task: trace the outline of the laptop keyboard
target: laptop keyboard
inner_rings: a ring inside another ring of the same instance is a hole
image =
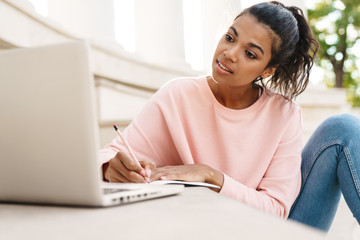
[[[106,188],[104,189],[103,190],[104,195],[105,194],[109,194],[119,192],[129,191],[126,189],[119,189],[113,188],[115,189]]]

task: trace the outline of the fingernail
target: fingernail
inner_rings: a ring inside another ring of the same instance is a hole
[[[150,177],[151,175],[151,171],[152,173],[151,169],[146,169],[147,176]]]
[[[142,170],[141,169],[140,174],[145,177],[146,175],[145,176],[145,172],[146,171]]]
[[[166,176],[161,176],[160,178],[161,180],[165,180],[166,178]]]

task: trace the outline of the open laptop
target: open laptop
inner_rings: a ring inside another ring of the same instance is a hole
[[[111,194],[104,194],[101,172],[97,157],[97,153],[99,149],[97,115],[96,115],[94,82],[89,60],[89,45],[82,41],[74,41],[55,45],[32,48],[23,48],[0,51],[0,202],[16,202],[94,206],[108,206],[176,194],[184,190],[182,185],[121,184],[115,184],[116,191],[106,190]]]

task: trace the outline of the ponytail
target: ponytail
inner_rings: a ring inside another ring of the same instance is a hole
[[[294,6],[286,7],[282,4],[275,1],[257,4],[247,9],[246,9],[239,15],[235,19],[244,14],[249,14],[255,17],[259,22],[268,26],[278,38],[273,38],[272,57],[267,67],[273,67],[277,69],[268,82],[270,88],[281,94],[288,99],[293,99],[304,91],[308,85],[310,72],[317,52],[319,48],[319,44],[314,37],[311,29],[305,18],[303,11],[299,8]],[[262,85],[266,86],[261,77],[255,80],[254,82],[261,80]]]

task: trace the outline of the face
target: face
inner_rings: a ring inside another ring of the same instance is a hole
[[[259,76],[268,77],[274,72],[273,68],[266,68],[271,58],[271,53],[272,39],[270,31],[266,26],[257,22],[256,18],[250,15],[245,14],[236,19],[219,42],[214,55],[212,66],[213,79],[221,85],[234,88],[239,87],[251,86],[253,81]]]

